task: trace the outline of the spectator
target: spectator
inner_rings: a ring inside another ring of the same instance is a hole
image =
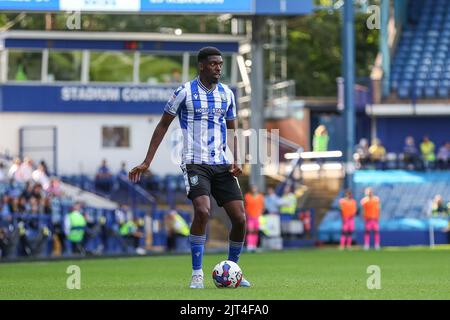
[[[6,182],[8,180],[7,178],[7,174],[5,170],[5,167],[3,162],[0,162],[0,183]]]
[[[358,169],[362,169],[366,167],[370,160],[370,156],[369,149],[368,140],[364,138],[361,138],[359,142],[356,146],[355,149],[355,153],[354,157],[356,161]]]
[[[255,251],[257,247],[259,238],[259,217],[263,214],[264,208],[264,195],[258,192],[258,186],[252,185],[249,192],[245,194],[244,198],[246,217],[247,215],[247,233],[246,238],[248,251]]]
[[[60,202],[56,196],[51,199],[52,206],[56,207],[52,210],[51,215],[51,219],[53,227],[54,241],[55,253],[58,255],[65,255],[67,252],[65,227],[64,222],[62,218],[62,213],[59,208]]]
[[[29,212],[30,211],[29,204],[27,200],[24,196],[19,196],[21,197],[17,198],[17,207],[14,208],[14,212],[21,213]]]
[[[370,246],[370,234],[372,230],[374,233],[375,250],[380,250],[379,218],[380,214],[380,201],[378,197],[374,196],[372,188],[366,188],[365,191],[366,196],[361,200],[361,205],[363,209],[364,215],[365,228],[364,241],[364,250],[369,250]]]
[[[119,171],[118,171],[113,183],[113,190],[114,192],[119,190],[121,186],[121,180],[128,180],[128,172],[126,169],[126,164],[123,160],[123,162],[121,162],[121,167]]]
[[[110,178],[112,175],[110,170],[107,164],[107,163],[106,159],[103,159],[101,165],[98,170],[97,173],[96,177],[101,179],[104,178]]]
[[[31,195],[39,201],[41,201],[41,199],[45,197],[45,193],[43,189],[41,184],[38,183],[34,185],[32,190],[33,190]]]
[[[316,152],[321,152],[328,151],[329,136],[326,128],[325,125],[319,125],[316,129],[314,133],[313,142],[313,151]]]
[[[43,167],[43,170],[45,174],[49,177],[51,175],[48,169],[48,167],[45,161],[43,160],[42,159],[39,163],[39,165]]]
[[[342,224],[340,244],[340,249],[343,250],[346,246],[349,250],[351,248],[352,240],[352,235],[354,231],[355,227],[354,217],[355,217],[357,210],[357,206],[356,202],[353,197],[351,190],[347,190],[345,193],[345,197],[341,198],[339,202],[342,218]]]
[[[408,136],[405,140],[405,144],[403,148],[403,160],[406,168],[412,170],[413,170],[417,169],[419,160],[419,155],[418,150],[415,144],[414,138],[410,136]]]
[[[27,221],[24,221],[23,227],[20,233],[20,237],[22,248],[27,256],[40,257],[44,255],[47,242],[50,235],[49,230],[47,226],[40,223],[39,218],[40,209],[38,201],[34,198],[31,198],[30,201],[31,214]]]
[[[279,207],[280,199],[278,195],[275,192],[274,188],[270,187],[269,186],[267,195],[265,197],[264,203],[266,211],[269,214],[279,214]]]
[[[8,174],[8,176],[10,179],[17,180],[18,170],[20,168],[21,164],[21,159],[19,158],[15,158],[12,165],[9,169]]]
[[[436,161],[435,152],[435,147],[434,143],[430,140],[428,136],[423,136],[423,141],[420,146],[421,153],[424,166],[425,169],[432,169],[434,165],[435,159]]]
[[[177,250],[176,251],[187,249],[188,250],[187,246],[184,248],[180,243],[188,239],[190,232],[189,226],[183,217],[175,210],[170,210],[165,216],[165,227],[167,235],[167,247],[169,251]]]
[[[21,196],[25,198],[28,201],[33,195],[33,191],[34,187],[32,183],[29,181],[27,182],[26,182],[23,190],[21,194]]]
[[[291,190],[291,186],[286,185],[284,189],[284,193],[280,200],[280,212],[281,230],[283,235],[289,235],[289,224],[291,220],[295,217],[297,206],[297,199],[295,195]]]
[[[54,177],[50,179],[49,186],[47,190],[47,193],[51,196],[59,197],[62,196],[61,182],[60,182],[59,178],[55,177]]]
[[[102,162],[102,163],[97,172],[95,180],[96,189],[98,189],[101,191],[109,193],[111,190],[113,182],[112,179],[112,175],[107,163],[106,159],[105,158]]]
[[[26,157],[22,163],[21,164],[16,173],[16,181],[24,183],[32,180],[33,166],[33,162],[31,158]]]
[[[369,148],[370,159],[373,164],[378,168],[384,169],[384,164],[386,155],[386,151],[384,147],[379,139],[375,138],[374,140],[373,138],[372,144]]]
[[[8,195],[4,194],[1,201],[0,206],[0,258],[15,258],[17,253],[17,248],[20,240],[20,236],[19,231],[15,223],[12,215],[13,211],[12,202],[11,198]]]
[[[42,185],[44,190],[46,190],[49,188],[50,180],[46,173],[44,165],[40,164],[39,164],[38,168],[34,171],[33,170],[32,177],[33,181]]]
[[[87,255],[92,255],[101,252],[100,245],[100,240],[99,238],[101,230],[101,226],[96,219],[92,211],[85,210],[84,217],[86,222],[85,231],[83,239],[83,247]]]
[[[132,217],[123,225],[119,231],[123,241],[123,248],[125,252],[128,252],[131,247],[135,253],[142,255],[146,253],[145,249],[140,247],[140,241],[144,236],[143,232],[139,231],[139,222],[137,218],[133,220]]]
[[[128,172],[126,168],[126,162],[121,162],[121,167],[117,175],[119,177],[128,178]]]
[[[50,196],[46,197],[41,200],[41,204],[42,212],[45,214],[50,215],[52,213],[51,198],[52,197],[48,197]]]
[[[3,217],[3,218],[12,213],[13,212],[12,203],[12,198],[6,193],[2,195],[2,197],[0,201],[0,218]]]
[[[437,194],[433,199],[432,204],[431,210],[432,208],[432,215],[435,216],[445,216],[445,217],[450,213],[449,208],[450,210],[450,203],[446,204],[444,202],[441,195]]]
[[[280,200],[280,214],[283,215],[287,215],[292,217],[296,214],[297,200],[295,195],[291,190],[291,186],[287,185],[286,185],[284,189],[284,193]]]
[[[437,159],[438,164],[438,168],[443,170],[448,169],[450,168],[450,142],[446,142],[443,146],[441,146],[438,152]]]
[[[82,206],[80,202],[75,203],[71,212],[66,216],[65,221],[65,230],[66,236],[70,243],[72,251],[72,253],[80,254],[84,255],[85,253],[84,249],[82,245],[83,240],[86,226],[86,221],[85,217],[81,214],[81,210]]]

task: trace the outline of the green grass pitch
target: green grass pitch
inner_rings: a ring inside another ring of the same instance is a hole
[[[0,299],[185,299],[189,300],[202,299],[232,300],[281,299],[295,300],[300,299],[450,299],[450,250],[420,249],[384,249],[380,251],[340,251],[333,249],[309,249],[247,254],[243,253],[239,263],[247,279],[252,282],[252,288],[224,289],[217,289],[212,282],[211,273],[214,265],[225,258],[224,254],[206,254],[204,260],[205,290],[194,290],[188,288],[190,277],[190,255],[140,257],[136,258],[120,258],[21,263],[0,263]],[[68,265],[78,265],[81,270],[81,290],[67,289],[66,282],[69,276],[66,272]],[[367,279],[372,275],[366,272],[369,265],[378,265],[381,271],[381,289],[368,290]]]

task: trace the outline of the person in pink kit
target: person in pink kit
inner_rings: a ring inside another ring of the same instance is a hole
[[[344,197],[339,200],[339,202],[342,218],[342,227],[340,243],[340,249],[343,250],[346,246],[349,250],[351,248],[352,240],[352,235],[354,231],[355,227],[355,223],[354,218],[356,214],[357,210],[357,205],[355,199],[353,199],[352,191],[347,190]]]
[[[378,250],[380,249],[379,219],[380,211],[380,201],[378,197],[373,195],[373,191],[370,187],[365,190],[366,195],[361,201],[361,205],[363,209],[364,215],[365,226],[364,243],[364,249],[369,251],[370,245],[370,232],[373,231],[374,233],[375,249]]]

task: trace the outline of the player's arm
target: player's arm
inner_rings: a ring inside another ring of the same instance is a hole
[[[164,112],[162,117],[157,126],[152,136],[146,156],[144,161],[139,165],[134,168],[130,171],[129,176],[130,181],[134,182],[138,182],[142,174],[147,171],[161,142],[165,135],[169,127],[175,116],[168,113]]]
[[[183,86],[181,86],[175,91],[173,95],[169,100],[164,109],[164,113],[157,126],[152,136],[146,156],[144,161],[139,165],[132,169],[129,173],[129,177],[130,181],[134,182],[138,182],[142,174],[147,171],[161,142],[174,118],[176,117],[178,110],[183,103],[186,97],[186,93]]]
[[[227,110],[225,119],[226,119],[227,130],[227,134],[229,135],[227,139],[228,145],[230,149],[233,154],[233,163],[231,167],[230,172],[235,176],[239,176],[242,172],[242,168],[240,164],[241,162],[239,156],[237,133],[238,124],[237,121],[237,106],[236,106],[234,93],[230,90],[230,104]]]
[[[242,168],[240,164],[240,160],[238,146],[237,131],[236,133],[237,127],[237,120],[235,119],[233,120],[228,120],[226,121],[227,125],[228,133],[231,136],[226,140],[228,141],[228,145],[230,149],[233,154],[233,162],[230,171],[234,176],[239,176],[242,172]]]

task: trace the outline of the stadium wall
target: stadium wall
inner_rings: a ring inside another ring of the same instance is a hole
[[[56,149],[58,174],[82,174],[95,175],[102,159],[107,159],[110,168],[113,173],[118,172],[121,162],[125,161],[128,169],[142,161],[146,154],[151,136],[161,117],[157,116],[96,114],[44,113],[14,113],[2,112],[0,118],[0,151],[7,151],[13,155],[20,155],[20,142],[19,135],[20,129],[25,127],[29,128],[45,126],[55,127],[57,132]],[[171,161],[171,154],[174,149],[169,135],[179,127],[178,120],[173,122],[155,157],[151,170],[161,175],[172,173],[180,173],[180,168],[175,162]],[[129,147],[103,147],[102,127],[124,127],[129,129]],[[27,145],[33,144],[38,145],[43,141],[29,141]],[[33,140],[40,140],[37,136]],[[27,156],[26,149],[23,155]],[[38,161],[41,159],[32,159]]]

